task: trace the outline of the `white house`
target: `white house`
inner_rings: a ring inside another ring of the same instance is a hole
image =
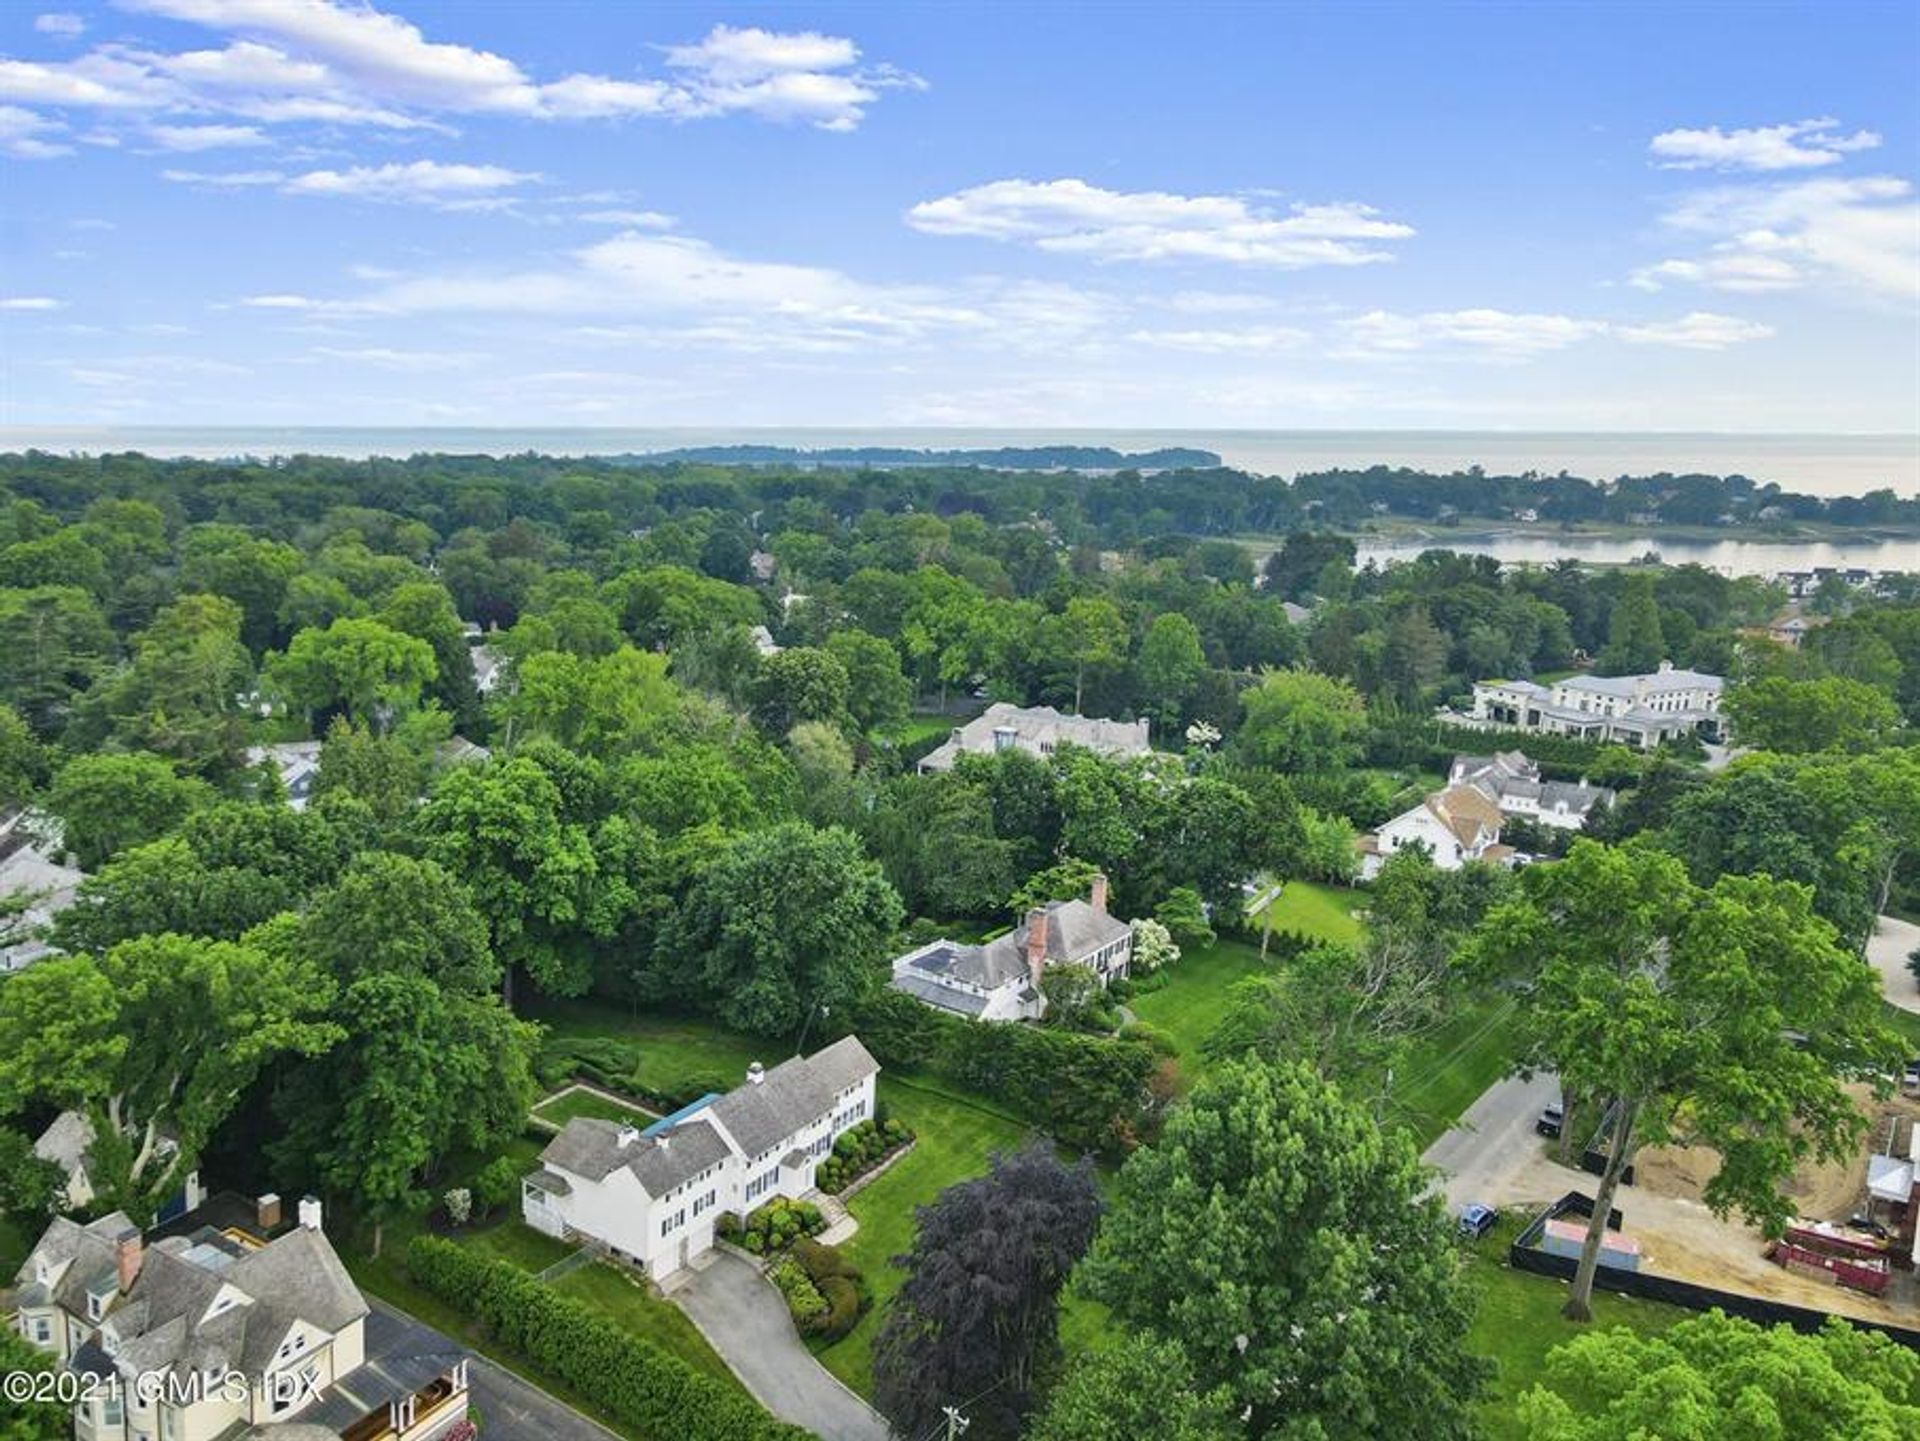
[[[466,1418],[468,1387],[465,1354],[438,1334],[391,1316],[372,1314],[321,1229],[321,1203],[310,1198],[300,1203],[300,1224],[269,1241],[232,1227],[166,1237],[151,1245],[121,1212],[84,1225],[56,1217],[29,1254],[1,1306],[16,1332],[56,1356],[66,1371],[95,1380],[74,1409],[78,1441],[227,1441],[338,1437],[425,1441],[444,1436]]]
[[[1580,830],[1594,809],[1612,806],[1616,794],[1609,788],[1590,785],[1583,779],[1577,783],[1542,780],[1538,766],[1523,753],[1515,751],[1483,756],[1458,755],[1453,758],[1448,781],[1452,785],[1470,785],[1489,795],[1504,816],[1529,820],[1555,829]]]
[[[743,1216],[776,1197],[800,1198],[814,1189],[815,1170],[842,1132],[874,1116],[877,1063],[856,1037],[847,1037],[805,1059],[796,1057],[767,1070],[752,1064],[744,1085],[723,1096],[706,1098],[643,1130],[598,1118],[574,1117],[541,1154],[542,1168],[523,1181],[523,1217],[530,1226],[552,1236],[598,1242],[659,1281],[712,1248],[716,1221],[725,1212]]]
[[[1473,784],[1458,784],[1428,795],[1422,803],[1359,838],[1362,879],[1373,879],[1392,855],[1417,844],[1426,846],[1434,866],[1453,871],[1474,860],[1506,864],[1513,856],[1512,848],[1499,843],[1503,814],[1491,797]]]
[[[81,1111],[61,1111],[34,1142],[34,1155],[59,1167],[64,1177],[58,1203],[62,1211],[83,1210],[93,1202],[97,1193],[91,1175],[91,1150],[95,1141],[94,1123]],[[186,1174],[180,1189],[161,1210],[159,1219],[163,1221],[197,1208],[206,1197],[197,1169]],[[155,1137],[155,1158],[160,1165],[170,1164],[179,1147],[175,1137],[163,1133]]]
[[[1526,680],[1492,680],[1474,684],[1472,713],[1462,717],[1443,711],[1441,718],[1488,728],[1505,728],[1644,747],[1696,734],[1713,741],[1722,738],[1721,698],[1724,685],[1722,677],[1673,667],[1664,661],[1656,673],[1613,677],[1575,675],[1549,685]]]
[[[936,1008],[973,1019],[991,1021],[1038,1019],[1045,1009],[1040,982],[1046,968],[1077,964],[1092,969],[1103,987],[1130,972],[1132,927],[1108,912],[1108,883],[1105,875],[1095,875],[1088,900],[1057,901],[1032,909],[1018,928],[983,944],[973,945],[939,939],[895,959],[890,986]]]
[[[1052,707],[1019,707],[1003,702],[992,705],[966,725],[954,728],[948,741],[919,761],[918,769],[922,774],[950,770],[961,754],[989,754],[1017,748],[1039,756],[1051,755],[1061,744],[1070,744],[1110,756],[1133,756],[1150,754],[1148,723],[1145,719],[1130,722],[1061,713]]]
[[[41,934],[56,914],[72,905],[86,873],[55,861],[34,845],[22,843],[0,855],[0,899],[27,896],[24,910],[7,925],[10,939],[0,944],[0,973],[19,970],[53,951]],[[23,840],[17,830],[0,843]]]
[[[275,770],[285,790],[289,807],[294,810],[304,810],[311,798],[313,787],[320,770],[322,742],[318,740],[273,743],[250,747],[245,754],[250,768],[268,764]]]

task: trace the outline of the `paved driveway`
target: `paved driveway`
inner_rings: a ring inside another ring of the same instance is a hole
[[[447,1350],[466,1350],[469,1360],[469,1386],[472,1404],[479,1410],[487,1441],[622,1441],[618,1434],[567,1406],[488,1359],[441,1336]],[[405,1313],[370,1296],[367,1303],[374,1311],[396,1318],[427,1335],[437,1335]]]
[[[1908,957],[1920,944],[1920,926],[1888,916],[1880,916],[1867,948],[1868,959],[1880,972],[1883,995],[1890,1004],[1905,1011],[1920,1013],[1920,988],[1907,968]]]
[[[825,1441],[888,1441],[889,1428],[877,1413],[822,1366],[802,1344],[779,1293],[749,1264],[717,1249],[708,1253],[700,1269],[670,1294],[754,1396],[775,1416],[809,1430]]]

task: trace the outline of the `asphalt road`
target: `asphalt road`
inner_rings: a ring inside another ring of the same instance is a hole
[[[1436,1140],[1423,1155],[1423,1161],[1445,1173],[1442,1189],[1451,1210],[1484,1197],[1481,1193],[1498,1189],[1491,1183],[1513,1170],[1515,1157],[1527,1153],[1527,1141],[1541,1110],[1559,1096],[1558,1079],[1550,1074],[1538,1074],[1528,1081],[1511,1075],[1495,1083],[1473,1103],[1454,1126]]]
[[[1881,975],[1883,995],[1891,1005],[1909,1012],[1920,1012],[1920,988],[1907,968],[1909,954],[1920,948],[1920,926],[1888,916],[1880,916],[1867,949],[1868,958]]]

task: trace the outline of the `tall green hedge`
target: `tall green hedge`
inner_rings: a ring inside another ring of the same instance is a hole
[[[1147,1097],[1147,1081],[1157,1062],[1151,1048],[1140,1040],[1088,1035],[1027,1025],[968,1021],[939,1012],[898,991],[886,990],[861,1003],[847,1019],[851,1029],[882,1065],[927,1071],[1001,1104],[1066,1144],[1104,1152],[1124,1149],[1134,1139]]]
[[[807,1441],[807,1431],[778,1421],[748,1399],[630,1333],[585,1304],[559,1294],[515,1266],[474,1255],[452,1242],[423,1234],[409,1242],[407,1267],[416,1284],[481,1322],[498,1342],[644,1436],[666,1441]]]

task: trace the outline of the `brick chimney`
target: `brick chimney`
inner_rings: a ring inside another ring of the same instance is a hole
[[[282,1218],[282,1204],[280,1196],[276,1193],[269,1192],[258,1197],[256,1201],[256,1227],[263,1237],[269,1235],[280,1226]]]
[[[1107,914],[1109,885],[1108,879],[1104,872],[1096,872],[1091,883],[1090,904],[1096,913],[1103,916]]]
[[[1043,907],[1036,907],[1028,912],[1026,949],[1030,980],[1038,991],[1047,956],[1048,946],[1049,911]]]
[[[123,1294],[130,1291],[141,1269],[144,1258],[143,1237],[137,1229],[130,1229],[118,1238],[116,1244],[116,1260],[119,1289]]]

